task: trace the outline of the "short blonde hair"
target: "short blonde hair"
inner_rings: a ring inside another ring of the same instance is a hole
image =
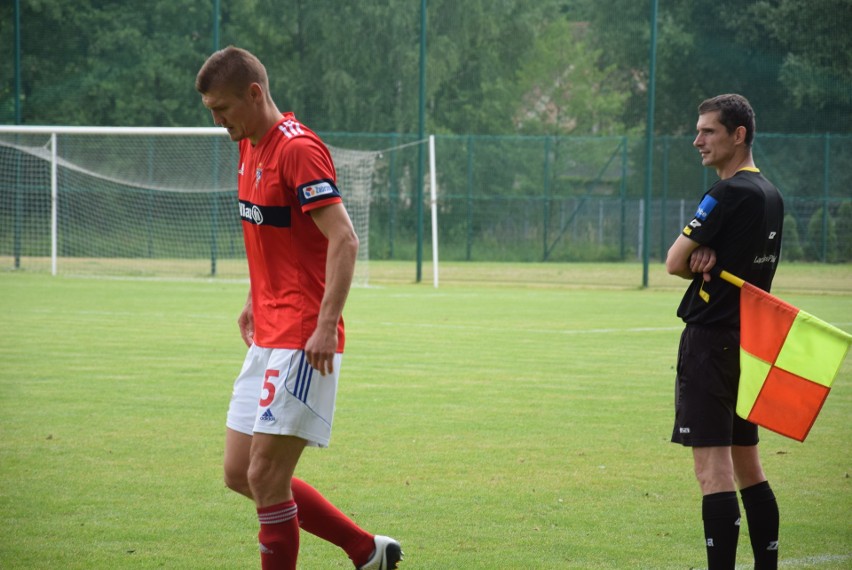
[[[252,83],[258,83],[269,99],[269,82],[267,73],[264,66],[257,57],[248,51],[234,46],[229,46],[210,55],[198,72],[195,83],[195,87],[198,92],[203,94],[215,89],[226,89],[239,94],[244,93]]]

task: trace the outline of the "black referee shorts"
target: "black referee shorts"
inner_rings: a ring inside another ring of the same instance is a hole
[[[679,349],[675,390],[675,419],[671,442],[693,447],[726,446],[749,446],[758,444],[758,433],[757,426],[737,416],[735,412],[739,379],[739,330],[725,327],[707,327],[696,325],[687,325],[681,336]]]

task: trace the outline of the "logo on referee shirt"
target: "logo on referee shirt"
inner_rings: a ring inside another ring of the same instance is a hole
[[[694,217],[699,220],[704,221],[706,220],[708,215],[710,214],[717,204],[719,202],[713,197],[707,194],[699,205]]]
[[[261,416],[259,419],[264,422],[272,422],[276,421],[276,419],[273,414],[272,414],[270,409],[267,409]]]

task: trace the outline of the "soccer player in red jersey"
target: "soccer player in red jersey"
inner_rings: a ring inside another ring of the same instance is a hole
[[[241,371],[236,380],[228,412],[224,460],[226,486],[255,501],[260,525],[259,540],[263,570],[296,569],[300,527],[341,547],[359,570],[386,570],[396,568],[403,555],[397,540],[364,531],[323,497],[317,490],[293,475],[305,446],[325,447],[329,443],[344,342],[343,309],[351,284],[359,242],[336,184],[335,169],[329,151],[317,135],[300,123],[292,113],[281,114],[270,95],[267,72],[257,57],[242,48],[228,47],[209,56],[196,77],[196,87],[216,124],[226,128],[231,139],[239,143],[238,198],[249,269],[250,291],[238,321],[241,336],[249,349]]]
[[[676,407],[672,441],[692,448],[695,473],[702,492],[702,513],[709,570],[734,570],[741,518],[736,491],[738,487],[746,513],[756,570],[774,570],[778,566],[779,514],[776,499],[765,475],[758,455],[758,427],[735,414],[740,369],[739,362],[740,289],[708,273],[717,265],[768,291],[771,286],[780,254],[784,209],[781,193],[756,169],[751,148],[755,133],[755,117],[749,102],[741,95],[727,94],[705,100],[698,108],[697,134],[693,144],[701,155],[703,166],[714,168],[720,179],[706,192],[694,216],[669,249],[665,265],[669,273],[691,281],[676,314],[686,323],[680,342],[675,393]]]

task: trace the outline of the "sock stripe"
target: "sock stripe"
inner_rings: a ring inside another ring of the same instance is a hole
[[[286,507],[267,512],[262,512],[258,511],[258,519],[261,524],[280,524],[296,518],[298,511],[297,505],[294,503],[288,503]]]

